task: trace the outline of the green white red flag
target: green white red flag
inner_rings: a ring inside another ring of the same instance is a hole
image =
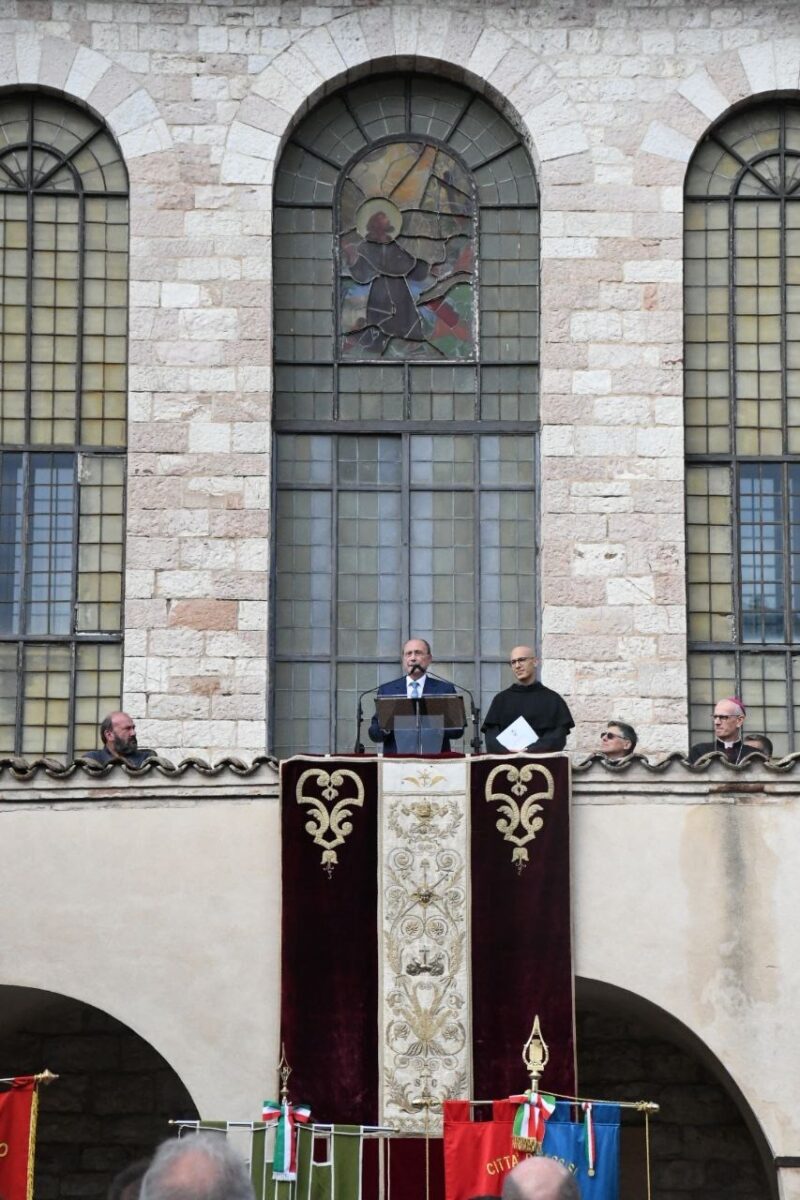
[[[310,1120],[311,1110],[308,1105],[292,1105],[288,1101],[276,1102],[267,1100],[263,1103],[262,1118],[264,1122],[277,1121],[273,1159],[273,1180],[296,1180],[297,1166],[296,1124],[305,1124]]]

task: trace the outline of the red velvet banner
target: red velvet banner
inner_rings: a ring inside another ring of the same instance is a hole
[[[324,1121],[375,1123],[378,1109],[377,980],[377,759],[303,758],[281,763],[282,829],[282,981],[281,1014],[282,1038],[292,1070],[291,1091],[294,1101],[311,1104],[313,1117]]]
[[[473,1078],[477,1098],[502,1097],[522,1091],[529,1086],[521,1056],[536,1013],[551,1056],[542,1078],[543,1089],[575,1096],[576,1088],[570,882],[570,781],[568,757],[558,755],[502,759],[486,756],[471,760],[471,806]]]
[[[36,1083],[33,1076],[16,1078],[8,1091],[0,1093],[0,1195],[5,1200],[31,1200],[33,1193],[33,1166],[36,1114]]]
[[[290,759],[281,766],[283,881],[282,948],[282,1034],[292,1072],[291,1098],[309,1104],[318,1120],[374,1124],[379,1118],[379,965],[378,882],[381,877],[378,830],[379,762],[372,758]],[[469,764],[471,843],[467,850],[470,867],[471,980],[473,1099],[501,1098],[523,1091],[528,1082],[521,1055],[536,1013],[551,1054],[543,1079],[544,1089],[576,1094],[570,898],[569,760],[558,756],[475,757]],[[418,1200],[424,1193],[425,1165],[424,1142],[410,1139],[391,1143],[392,1200]],[[430,1146],[431,1200],[443,1197],[441,1141]],[[365,1197],[372,1197],[372,1182],[365,1179]]]

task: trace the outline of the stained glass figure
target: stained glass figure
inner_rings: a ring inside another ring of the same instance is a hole
[[[433,144],[400,140],[374,149],[356,162],[344,180],[339,199],[340,352],[344,359],[470,359],[475,353],[474,313],[475,203],[468,174],[454,157]]]

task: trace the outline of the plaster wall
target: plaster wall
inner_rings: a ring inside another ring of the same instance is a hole
[[[175,758],[195,752],[254,754],[264,749],[267,709],[271,352],[271,180],[281,145],[293,123],[318,96],[373,69],[414,68],[461,78],[503,107],[528,139],[542,188],[542,570],[544,679],[566,695],[578,720],[577,749],[591,746],[610,711],[625,712],[650,750],[685,748],[686,703],[681,350],[681,215],[683,174],[692,149],[711,121],[746,97],[799,88],[800,14],[794,4],[771,0],[757,6],[641,0],[544,0],[532,7],[464,0],[439,4],[165,3],[82,0],[4,0],[0,6],[0,88],[22,84],[50,88],[89,106],[106,120],[122,146],[131,177],[130,414],[124,704],[139,722],[141,739]]]

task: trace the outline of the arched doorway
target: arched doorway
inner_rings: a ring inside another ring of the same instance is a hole
[[[199,1116],[193,1101],[179,1077],[159,1053],[129,1027],[99,1009],[69,997],[37,989],[8,986],[0,987],[0,1076],[35,1073],[46,1067],[60,1076],[57,1082],[41,1089],[36,1153],[35,1196],[53,1198],[80,1195],[104,1195],[113,1176],[126,1165],[150,1154],[156,1145],[170,1135],[169,1118]]]
[[[605,983],[581,978],[575,980],[579,1088],[582,1095],[624,1100],[649,1099],[661,1105],[649,1128],[653,1199],[712,1200],[778,1200],[777,1178],[770,1149],[751,1109],[723,1066],[692,1031],[660,1007],[634,994]],[[638,1200],[646,1194],[643,1119],[639,1114],[623,1113],[620,1200]]]

